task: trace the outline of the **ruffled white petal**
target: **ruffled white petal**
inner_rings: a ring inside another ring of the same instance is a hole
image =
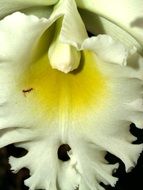
[[[124,45],[117,41],[113,40],[110,36],[106,35],[98,35],[97,37],[93,37],[85,40],[82,45],[82,48],[85,49],[92,49],[100,58],[106,62],[115,63],[122,65],[126,65],[126,61],[129,53],[127,49],[126,49]]]
[[[89,23],[93,30],[94,31],[96,32],[98,27],[103,31],[103,30],[109,34],[113,34],[114,37],[120,39],[124,42],[123,39],[125,39],[125,44],[130,44],[131,42],[133,46],[137,44],[137,46],[140,52],[142,51],[143,39],[143,28],[140,24],[143,18],[143,14],[142,10],[143,4],[142,0],[126,0],[122,0],[117,2],[113,0],[106,1],[104,0],[99,0],[95,1],[93,0],[89,1],[83,0],[76,0],[77,4],[80,8],[88,10],[96,14],[95,18],[99,18],[95,24],[93,17],[94,19],[94,15],[92,15],[92,19],[91,20],[91,15],[87,16],[86,20],[87,19]],[[85,18],[86,16],[86,12],[84,12]]]
[[[61,162],[58,175],[58,182],[61,189],[66,190],[70,189],[74,189],[78,188],[81,180],[80,173],[78,171],[77,165],[77,161],[75,157],[73,157],[75,156],[70,154],[70,161],[68,162],[61,163],[63,162]]]

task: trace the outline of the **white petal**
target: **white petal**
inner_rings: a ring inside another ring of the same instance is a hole
[[[102,22],[102,20],[97,20],[100,21],[96,23],[92,22],[92,21],[91,17],[88,17],[88,21],[94,26],[96,32],[96,28],[97,28],[103,24],[103,27],[108,34],[114,34],[114,36],[120,39],[125,39],[125,42],[132,39],[132,37],[135,38],[131,41],[133,45],[140,44],[142,47],[143,43],[143,26],[139,23],[142,23],[143,17],[143,13],[142,9],[143,5],[143,1],[141,0],[123,0],[119,1],[109,0],[110,1],[100,0],[95,1],[93,0],[89,1],[83,0],[77,0],[77,5],[82,8],[90,11],[94,13],[99,16],[100,16],[99,19],[102,18],[107,20],[107,22]],[[110,22],[122,28],[118,30],[118,28],[113,26]],[[127,34],[131,34],[130,35],[128,39],[125,38],[129,35]],[[124,35],[125,31],[127,33],[126,36]],[[110,29],[113,30],[110,33]],[[139,49],[140,51],[143,49]],[[115,29],[115,31],[114,32],[114,27]],[[121,31],[123,30],[124,32]],[[111,28],[112,25],[112,29]]]
[[[128,52],[124,45],[117,41],[113,40],[110,36],[106,35],[99,35],[96,37],[94,37],[86,39],[83,43],[82,46],[83,49],[86,49],[94,51],[103,61],[112,63],[116,63],[122,65],[126,65],[126,61],[128,56]]]
[[[0,18],[1,18],[11,13],[24,9],[32,7],[41,6],[45,6],[52,5],[58,2],[58,0],[39,0],[41,1],[37,0],[23,0],[25,1],[19,0],[0,0]]]

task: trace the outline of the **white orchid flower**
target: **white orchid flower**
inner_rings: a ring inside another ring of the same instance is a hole
[[[19,0],[15,1],[13,0],[12,4],[3,6],[3,16],[23,8],[28,12],[28,7],[41,7],[34,9],[33,14],[41,14],[42,6],[46,5],[48,14],[43,19],[37,16],[16,12],[5,17],[0,22],[0,113],[0,148],[13,143],[17,146],[25,148],[29,152],[21,158],[10,157],[11,169],[15,172],[24,167],[29,168],[31,176],[25,180],[25,184],[32,190],[38,189],[53,190],[72,190],[77,188],[80,190],[103,189],[99,183],[101,182],[114,186],[117,180],[111,173],[118,167],[118,164],[109,164],[104,158],[107,151],[113,154],[122,160],[125,164],[127,172],[134,166],[142,149],[142,145],[136,145],[131,143],[136,139],[129,131],[129,127],[131,123],[135,123],[137,127],[143,127],[142,83],[143,65],[143,58],[135,51],[136,47],[132,43],[132,48],[128,48],[119,41],[114,39],[107,35],[99,35],[88,39],[86,29],[81,18],[74,0],[46,1],[24,1],[25,3]],[[65,162],[60,159],[61,146],[67,150],[67,158]],[[47,5],[54,4],[50,14]]]

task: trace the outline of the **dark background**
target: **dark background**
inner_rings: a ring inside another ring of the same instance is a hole
[[[0,190],[28,190],[28,188],[24,186],[23,181],[25,179],[30,176],[29,175],[29,170],[25,168],[21,169],[17,174],[12,174],[10,170],[10,167],[8,163],[8,157],[11,155],[16,157],[20,157],[27,153],[26,152],[25,150],[20,148],[15,148],[14,145],[10,145],[1,149],[0,150]],[[109,153],[108,152],[105,158],[110,162],[108,163],[114,163],[119,162],[120,164],[119,168],[116,173],[112,174],[115,176],[119,177],[119,180],[114,188],[110,186],[106,186],[102,184],[107,190],[143,190],[143,154],[142,152],[139,158],[136,166],[131,172],[127,174],[125,171],[125,169],[124,165],[121,160],[114,156]],[[130,132],[135,136],[137,137],[137,141],[132,143],[138,144],[143,143],[143,130],[139,129],[136,128],[134,124],[131,124],[130,128]],[[65,156],[65,153],[62,154]]]

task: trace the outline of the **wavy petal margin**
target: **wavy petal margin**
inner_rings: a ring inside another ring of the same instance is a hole
[[[19,13],[15,13],[7,17],[0,22],[0,91],[2,92],[0,96],[0,147],[13,143],[28,150],[28,152],[24,157],[18,158],[10,157],[11,169],[16,172],[23,167],[29,168],[31,177],[26,180],[25,184],[32,190],[39,188],[50,190],[55,190],[59,187],[64,190],[71,190],[77,187],[81,190],[94,189],[103,189],[99,184],[100,180],[105,183],[114,186],[117,180],[112,174],[113,170],[117,168],[117,164],[113,165],[109,164],[104,158],[107,151],[117,156],[125,163],[127,172],[135,164],[143,146],[130,144],[136,139],[129,132],[129,125],[133,122],[139,127],[143,126],[142,115],[143,117],[142,107],[139,100],[142,100],[142,59],[139,55],[135,53],[127,57],[126,66],[121,63],[123,59],[119,57],[119,63],[113,59],[107,60],[108,56],[100,53],[102,48],[100,41],[102,37],[107,39],[107,48],[114,48],[118,50],[113,52],[117,55],[122,52],[124,58],[126,50],[113,41],[107,36],[99,36],[99,39],[92,38],[84,41],[82,47],[82,55],[81,64],[78,70],[67,74],[52,69],[49,62],[46,51],[47,47],[43,41],[43,33],[44,35],[44,41],[48,42],[48,38],[50,35],[51,21]],[[58,149],[61,144],[69,144],[71,151],[69,152],[70,160],[66,162],[59,161],[57,154]],[[37,50],[44,49],[46,50],[40,53],[35,59],[30,59],[36,47]],[[133,61],[138,65],[138,69],[134,69]],[[12,26],[16,18],[17,27]],[[67,179],[65,184],[65,178]]]

